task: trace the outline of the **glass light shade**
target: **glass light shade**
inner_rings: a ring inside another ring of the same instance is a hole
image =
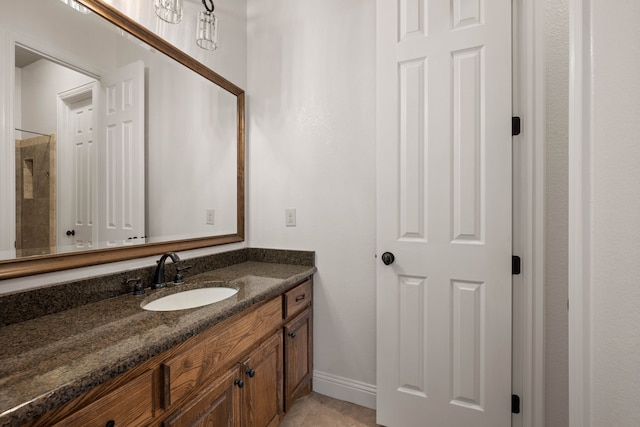
[[[196,44],[200,47],[207,50],[215,50],[218,46],[218,20],[214,14],[206,11],[201,11],[198,13],[196,33]]]
[[[64,3],[75,10],[84,14],[88,14],[92,12],[88,9],[84,6],[78,3],[77,1],[73,0],[60,0]]]
[[[183,0],[154,0],[156,15],[162,20],[172,24],[177,24],[182,20],[183,12]]]

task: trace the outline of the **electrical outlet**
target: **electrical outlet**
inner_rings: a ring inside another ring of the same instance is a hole
[[[209,225],[214,225],[215,219],[215,210],[213,209],[207,209],[206,212],[206,224]]]
[[[285,225],[288,227],[295,227],[296,225],[296,210],[295,208],[291,208],[289,209],[285,209]]]

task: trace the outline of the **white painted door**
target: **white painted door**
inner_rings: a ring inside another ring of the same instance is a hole
[[[92,98],[77,102],[71,106],[71,111],[73,130],[72,142],[73,156],[73,184],[74,202],[72,206],[74,222],[71,238],[74,240],[76,248],[89,248],[93,246],[93,238],[92,234],[94,226],[93,198],[96,191],[92,188],[95,176],[94,166],[95,162],[93,122],[93,111]]]
[[[484,427],[510,426],[511,370],[511,0],[377,0],[377,135],[378,262],[377,307],[377,422],[385,426]],[[385,251],[395,254],[395,262],[385,266],[380,258]]]
[[[57,151],[58,159],[57,182],[57,244],[59,252],[90,249],[95,247],[97,230],[95,226],[96,201],[97,145],[94,129],[94,97],[98,94],[97,81],[62,93],[58,95],[58,146]]]
[[[102,133],[103,143],[100,147],[99,170],[100,191],[99,210],[100,225],[99,230],[100,244],[109,247],[144,242],[145,237],[144,162],[144,109],[145,105],[144,90],[144,63],[140,60],[120,68],[101,79],[103,90],[103,114]]]

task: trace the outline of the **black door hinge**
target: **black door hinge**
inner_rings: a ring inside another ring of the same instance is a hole
[[[518,256],[512,256],[512,275],[519,275],[521,272],[521,258]]]
[[[517,116],[516,117],[512,117],[512,136],[516,136],[520,134],[521,132],[521,118]]]
[[[515,414],[519,414],[520,412],[520,398],[518,395],[512,394],[512,405],[511,403],[512,409],[512,413]]]

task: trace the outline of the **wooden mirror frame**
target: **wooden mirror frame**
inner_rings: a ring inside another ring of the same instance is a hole
[[[27,257],[0,261],[0,280],[121,261],[157,255],[171,251],[183,251],[244,241],[245,203],[244,185],[245,167],[245,99],[243,90],[190,56],[131,19],[113,7],[100,0],[76,0],[93,12],[134,36],[237,97],[238,128],[237,143],[237,230],[234,234],[142,244],[134,246],[91,250],[60,254]]]

